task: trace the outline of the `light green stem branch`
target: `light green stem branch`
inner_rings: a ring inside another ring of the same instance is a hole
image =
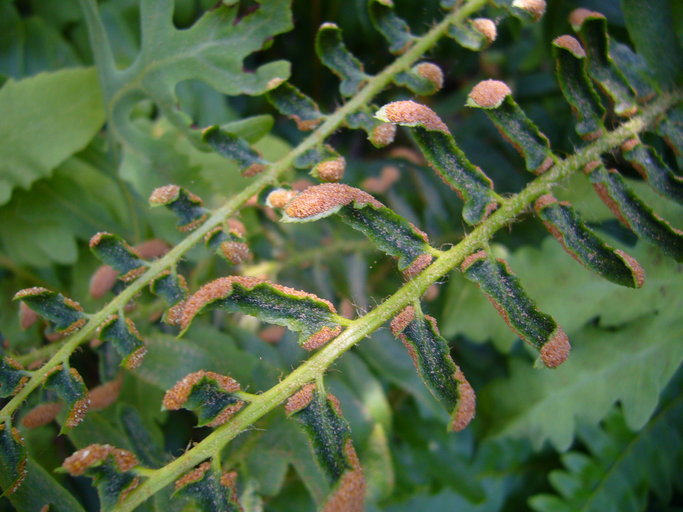
[[[197,445],[167,465],[153,472],[149,478],[116,508],[116,512],[128,512],[199,463],[217,453],[229,442],[248,427],[280,404],[305,384],[318,378],[346,351],[377,329],[424,293],[426,289],[460,264],[465,257],[488,242],[495,233],[518,217],[537,198],[548,191],[561,180],[612,149],[644,130],[659,116],[683,98],[683,94],[679,93],[662,97],[644,109],[642,114],[610,132],[572,156],[558,163],[546,173],[533,181],[521,192],[505,200],[497,211],[477,227],[459,243],[436,258],[430,266],[369,313],[351,322],[342,333],[297,368],[278,384],[260,395],[225,425],[218,428]]]
[[[229,217],[239,210],[246,201],[258,193],[266,186],[277,182],[278,177],[291,167],[295,159],[304,153],[320,144],[344,124],[346,116],[371,103],[372,99],[390,84],[397,73],[407,70],[431,48],[435,45],[446,32],[449,24],[461,22],[486,4],[488,0],[467,0],[461,7],[447,15],[441,22],[420,38],[416,42],[408,51],[377,75],[371,78],[363,89],[335,112],[322,124],[295,148],[279,161],[272,164],[246,187],[213,213],[205,223],[190,234],[163,257],[152,263],[147,271],[90,318],[87,324],[75,334],[64,341],[62,346],[41,368],[35,371],[27,383],[5,406],[0,413],[0,423],[10,420],[13,413],[23,402],[33,390],[40,386],[49,372],[60,363],[67,361],[76,348],[93,337],[98,327],[110,316],[122,308],[164,270],[174,267],[186,252],[201,240],[213,228],[220,225]],[[86,13],[96,21],[92,2],[82,2]],[[107,58],[106,51],[102,58]]]

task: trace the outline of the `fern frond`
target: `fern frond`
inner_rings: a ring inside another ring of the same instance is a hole
[[[573,451],[563,455],[562,460],[566,469],[551,472],[549,478],[558,495],[537,495],[530,499],[530,504],[537,512],[637,512],[645,509],[648,502],[648,493],[653,491],[662,502],[668,502],[674,485],[682,472],[683,437],[681,427],[683,423],[683,396],[676,384],[681,382],[680,376],[672,381],[671,392],[648,423],[640,430],[635,432],[628,427],[623,415],[616,410],[605,420],[602,427],[580,427],[578,437],[587,446],[589,454]]]

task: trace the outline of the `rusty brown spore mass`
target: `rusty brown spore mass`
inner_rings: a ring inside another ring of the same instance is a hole
[[[457,369],[454,378],[458,383],[458,402],[450,423],[449,429],[453,431],[460,431],[467,427],[475,415],[476,407],[476,395],[474,390],[458,366]]]
[[[500,106],[507,96],[511,95],[511,91],[508,85],[501,81],[489,79],[479,82],[472,90],[469,94],[469,98],[477,105],[483,108],[496,108]]]
[[[208,378],[214,380],[219,386],[223,390],[229,393],[241,390],[238,382],[228,376],[221,375],[210,371],[200,370],[187,375],[166,392],[162,402],[164,407],[169,410],[176,410],[182,408],[185,403],[188,399],[193,388],[198,382],[204,378]]]
[[[497,36],[497,29],[495,23],[491,19],[485,18],[476,18],[471,21],[472,27],[484,36],[487,41],[487,44],[490,44],[496,40]]]
[[[420,126],[429,131],[438,131],[449,134],[450,132],[447,126],[433,110],[426,106],[410,100],[392,102],[385,105],[377,112],[376,117],[389,122],[409,126]]]
[[[569,35],[562,35],[553,40],[553,44],[559,47],[561,47],[571,52],[575,57],[580,58],[586,58],[586,53],[580,42],[575,38]]]
[[[193,319],[204,306],[216,300],[226,298],[232,293],[233,285],[236,284],[248,290],[253,288],[261,284],[265,284],[288,295],[304,299],[309,299],[323,303],[329,308],[332,313],[336,314],[336,310],[333,304],[327,300],[310,293],[277,284],[260,278],[244,276],[230,276],[217,279],[203,286],[188,299],[184,308],[180,325],[183,330],[187,328]]]
[[[541,358],[545,365],[549,368],[555,368],[564,362],[568,357],[571,347],[566,333],[558,326],[548,342],[544,344],[540,350]]]
[[[290,415],[307,407],[313,399],[313,394],[316,388],[316,384],[310,383],[304,386],[289,398],[286,404],[285,409],[287,414]]]
[[[198,466],[189,472],[185,474],[180,478],[176,480],[174,486],[176,491],[189,484],[194,483],[199,481],[203,478],[205,473],[210,470],[211,463],[207,461],[202,463]]]
[[[366,491],[366,483],[360,463],[350,438],[344,446],[344,451],[352,469],[344,472],[334,491],[329,497],[323,508],[323,512],[362,512],[364,509],[364,503]]]
[[[429,62],[422,62],[415,67],[415,70],[418,75],[428,80],[433,84],[437,91],[442,89],[444,82],[444,78],[443,73],[440,67],[433,63]]]
[[[361,206],[368,204],[376,208],[385,206],[369,194],[359,189],[344,184],[332,183],[326,183],[307,188],[290,201],[284,209],[286,215],[295,219],[302,219],[315,218],[349,204],[354,203]]]
[[[114,459],[118,471],[124,472],[131,469],[138,464],[138,460],[134,454],[126,450],[117,448],[107,444],[92,444],[84,448],[75,452],[63,462],[62,467],[68,471],[72,476],[78,476],[84,474],[87,469],[93,465],[103,461],[110,456]]]
[[[343,178],[346,165],[346,161],[344,157],[339,157],[334,159],[324,160],[315,166],[315,171],[320,179],[327,182],[338,182]]]

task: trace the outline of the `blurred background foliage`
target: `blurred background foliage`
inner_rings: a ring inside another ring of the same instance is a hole
[[[569,258],[534,218],[524,218],[494,239],[494,250],[507,257],[534,299],[566,329],[574,348],[570,361],[559,370],[532,369],[533,357],[511,333],[472,283],[455,273],[433,290],[424,309],[436,317],[454,355],[478,393],[478,415],[465,432],[446,434],[446,415],[420,382],[404,349],[384,327],[343,357],[328,374],[329,387],[340,399],[369,482],[368,510],[407,511],[668,511],[683,510],[683,375],[678,369],[683,353],[683,268],[620,228],[579,176],[562,185],[556,194],[575,203],[592,224],[634,255],[648,272],[645,288],[635,291],[597,280]],[[169,213],[148,209],[146,199],[153,188],[170,182],[185,186],[215,207],[245,184],[234,167],[217,155],[199,151],[149,104],[138,104],[133,121],[156,140],[147,153],[118,147],[108,134],[85,24],[76,0],[0,0],[0,134],[0,327],[7,348],[21,355],[49,343],[40,324],[22,332],[11,297],[17,289],[43,285],[79,300],[87,310],[96,310],[107,298],[90,298],[87,284],[98,264],[87,248],[87,241],[97,230],[118,233],[133,245],[155,237],[175,245],[181,238]],[[97,497],[87,480],[51,474],[68,454],[92,442],[106,442],[135,451],[143,462],[158,466],[207,434],[186,411],[158,412],[163,392],[189,372],[205,368],[234,376],[250,392],[268,389],[306,357],[290,333],[274,344],[260,338],[264,326],[249,317],[210,315],[179,340],[158,321],[159,302],[145,295],[133,315],[150,347],[143,366],[125,375],[117,404],[89,415],[82,425],[62,437],[54,423],[34,429],[22,428],[35,469],[28,483],[69,504],[64,488],[88,510],[97,509]],[[564,156],[583,144],[574,133],[570,109],[560,96],[550,53],[550,40],[570,31],[567,14],[580,5],[606,14],[612,37],[629,44],[623,16],[616,0],[550,0],[542,22],[530,26],[508,17],[499,25],[499,39],[487,52],[473,53],[444,38],[428,58],[442,67],[447,83],[435,97],[420,98],[440,114],[472,161],[484,169],[501,193],[517,192],[530,180],[513,148],[506,144],[481,112],[463,109],[466,93],[482,78],[501,78],[512,86],[517,101],[550,139],[557,154]],[[203,248],[192,249],[182,266],[192,289],[212,278],[235,273],[266,273],[281,283],[318,294],[354,312],[366,312],[397,288],[401,281],[394,264],[349,229],[332,220],[303,225],[280,225],[255,206],[241,212],[255,260],[235,270]],[[326,496],[326,485],[297,426],[279,413],[268,415],[224,450],[224,467],[237,469],[244,508],[248,511],[307,511]],[[312,44],[318,25],[332,20],[343,29],[346,44],[375,73],[394,59],[367,17],[366,0],[296,0],[293,4],[294,29],[245,62],[247,69],[277,58],[291,61],[292,82],[329,110],[341,103],[336,78],[316,59]],[[461,203],[418,159],[407,158],[395,149],[412,147],[404,132],[390,148],[375,151],[361,132],[343,130],[333,136],[333,145],[348,161],[345,183],[359,187],[391,165],[401,178],[379,198],[446,247],[462,238]],[[276,160],[303,137],[292,122],[278,115],[262,97],[224,97],[198,81],[179,85],[180,107],[200,126],[253,117],[251,141],[268,157]],[[140,46],[137,0],[109,0],[99,4],[120,68],[131,64]],[[397,12],[420,34],[442,17],[437,0],[396,1]],[[85,346],[72,360],[90,388],[112,376],[106,353]],[[188,28],[214,0],[176,0],[175,24]],[[658,198],[657,209],[679,227],[683,224],[683,209]],[[12,129],[31,117],[42,120],[29,139],[13,138]],[[139,510],[180,510],[164,491]],[[412,97],[408,91],[394,88],[382,93],[376,103]],[[671,2],[679,38],[683,39],[683,3]],[[23,411],[52,398],[44,391],[33,394]],[[649,140],[675,168],[675,155],[657,141]],[[636,177],[616,156],[611,164]],[[307,178],[303,172],[290,172],[289,181]],[[1,510],[13,510],[7,499],[0,499]],[[33,510],[29,495],[20,510]],[[81,121],[70,126],[60,120],[75,117]],[[40,112],[31,106],[42,96]]]

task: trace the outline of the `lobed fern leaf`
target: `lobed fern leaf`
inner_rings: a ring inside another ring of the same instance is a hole
[[[140,51],[131,65],[123,70],[117,68],[108,38],[95,4],[90,0],[81,0],[81,4],[87,21],[102,83],[109,120],[114,131],[128,144],[135,146],[148,139],[130,121],[131,110],[141,97],[148,97],[158,105],[170,120],[182,127],[188,127],[190,121],[174,110],[177,100],[175,90],[177,83],[193,79],[202,81],[224,94],[262,94],[274,86],[273,79],[278,83],[289,77],[289,63],[281,61],[264,64],[252,72],[243,70],[243,60],[252,53],[261,49],[268,38],[291,28],[291,0],[272,0],[261,4],[259,9],[238,19],[238,5],[227,3],[207,12],[190,28],[180,31],[173,25],[174,3],[145,0],[140,3],[141,41]]]
[[[681,429],[683,422],[683,395],[680,390],[681,372],[672,382],[668,395],[652,418],[640,431],[634,432],[627,425],[623,414],[614,410],[604,422],[604,426],[585,426],[580,428],[578,437],[587,446],[589,454],[573,451],[567,453],[561,458],[566,469],[550,472],[549,479],[557,491],[557,495],[536,495],[530,499],[530,504],[537,512],[636,512],[645,510],[648,502],[648,493],[651,489],[663,503],[671,498],[672,488],[683,470],[683,435]]]

